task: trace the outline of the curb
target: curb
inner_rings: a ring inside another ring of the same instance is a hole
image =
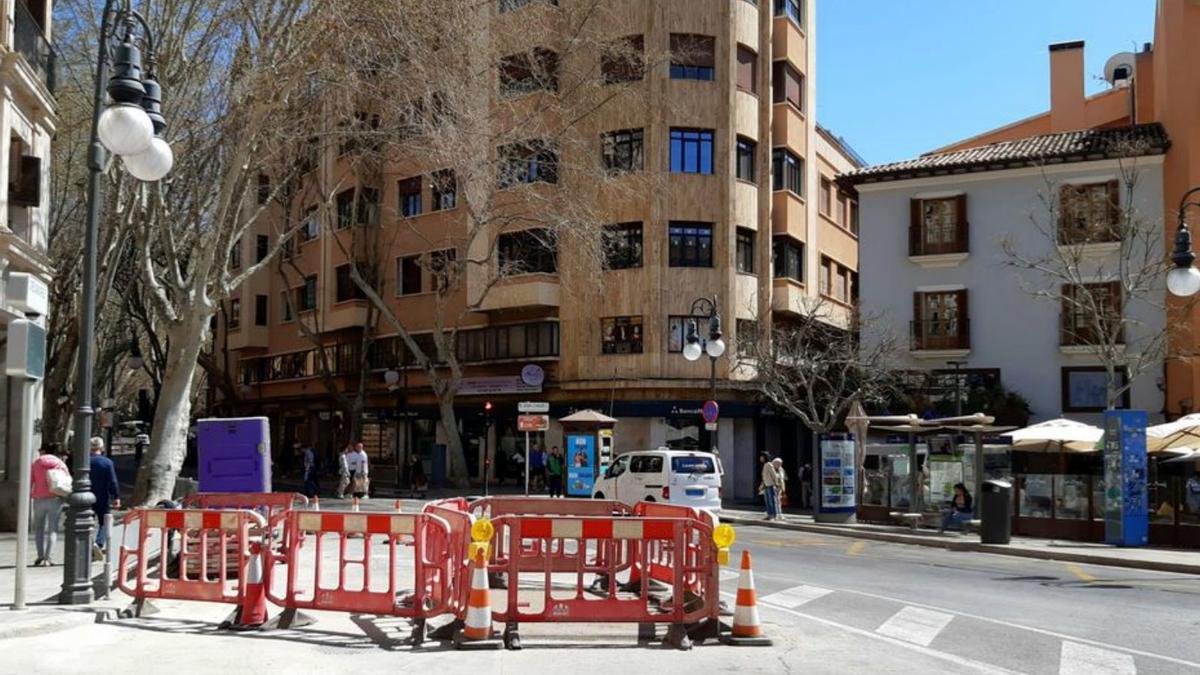
[[[0,640],[42,635],[96,622],[96,614],[88,611],[41,610],[34,608],[19,612],[9,611],[10,616],[15,615],[20,618],[0,621]]]
[[[938,540],[901,534],[884,532],[851,530],[817,524],[776,522],[743,517],[722,515],[722,522],[776,529],[815,533],[841,537],[912,545],[956,551],[981,552],[1006,556],[1087,564],[1101,566],[1136,569],[1193,575],[1200,575],[1200,564],[1191,564],[1156,561],[1133,560],[1092,554],[1033,549],[1015,548],[1005,545],[985,544],[973,541]]]

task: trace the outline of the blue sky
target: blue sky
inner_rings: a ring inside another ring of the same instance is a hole
[[[1155,0],[817,0],[818,121],[842,137],[871,164],[903,159],[1046,110],[1049,106],[1049,43],[1085,39],[1088,95],[1108,87],[1101,78],[1104,62],[1118,51],[1133,51],[1153,39]]]

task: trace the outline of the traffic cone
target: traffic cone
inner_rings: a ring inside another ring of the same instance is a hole
[[[749,551],[744,551],[742,559],[731,635],[721,637],[725,644],[741,646],[770,646],[773,642],[763,635],[757,608],[757,600]]]
[[[251,543],[249,556],[245,569],[245,574],[242,580],[243,596],[240,605],[229,622],[227,627],[237,630],[255,630],[260,628],[266,623],[268,618],[266,606],[266,591],[263,581],[262,552],[261,543]]]
[[[464,625],[455,636],[456,647],[463,649],[498,649],[502,643],[494,637],[490,599],[490,593],[487,575],[487,567],[482,550],[476,552],[472,573],[472,578]]]

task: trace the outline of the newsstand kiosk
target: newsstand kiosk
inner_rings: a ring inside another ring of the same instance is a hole
[[[614,426],[618,420],[593,410],[584,410],[570,415],[559,420],[563,427],[564,437],[565,491],[568,496],[590,498],[596,478],[604,473],[612,462],[614,449]]]

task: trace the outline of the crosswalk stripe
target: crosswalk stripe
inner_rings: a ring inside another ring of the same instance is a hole
[[[735,571],[727,570],[722,570],[720,574],[720,581],[735,580],[740,577],[740,573]]]
[[[1059,671],[1060,675],[1135,675],[1137,671],[1132,655],[1064,640],[1062,646]]]
[[[928,646],[954,617],[954,615],[910,606],[906,606],[877,628],[876,632],[880,634],[923,646]]]
[[[811,601],[832,593],[829,589],[806,585],[799,585],[761,598],[762,602],[792,609],[799,607]]]

